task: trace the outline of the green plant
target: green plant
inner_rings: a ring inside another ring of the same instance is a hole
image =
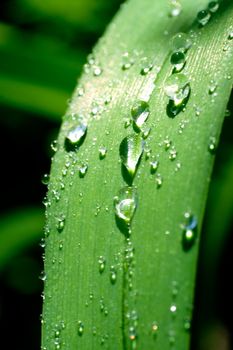
[[[83,75],[71,101],[60,132],[53,161],[47,201],[46,251],[44,280],[45,284],[45,296],[43,316],[43,349],[97,349],[101,348],[118,349],[187,349],[189,344],[193,294],[200,231],[213,161],[224,116],[232,85],[232,45],[233,29],[231,23],[233,7],[229,0],[219,4],[202,0],[194,2],[182,1],[182,14],[178,15],[181,8],[174,2],[172,15],[168,16],[170,9],[165,2],[152,2],[148,0],[130,0],[121,10],[88,59]],[[179,32],[189,33],[179,37],[173,38]]]

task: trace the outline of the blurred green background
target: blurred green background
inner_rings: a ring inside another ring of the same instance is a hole
[[[40,318],[42,303],[42,283],[38,277],[43,268],[43,249],[38,245],[43,235],[44,218],[42,201],[46,193],[46,188],[41,182],[42,175],[49,172],[52,152],[51,145],[58,132],[60,123],[70,97],[80,75],[87,55],[100,36],[123,1],[119,0],[47,0],[46,2],[38,0],[0,0],[0,77],[1,177],[0,252],[0,324],[1,344],[7,344],[7,349],[40,349]],[[227,349],[218,344],[218,340],[230,338],[232,332],[233,292],[230,282],[233,264],[232,214],[233,210],[233,173],[232,134],[233,121],[231,116],[233,103],[231,98],[225,120],[222,140],[218,149],[213,181],[211,187],[203,232],[195,305],[193,349]]]

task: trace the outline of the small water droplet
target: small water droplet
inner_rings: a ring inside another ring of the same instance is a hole
[[[170,311],[173,315],[174,314],[177,312],[177,306],[174,304],[170,306]]]
[[[151,131],[151,128],[149,127],[142,130],[142,136],[144,140],[147,139]]]
[[[182,11],[182,7],[180,3],[181,2],[179,2],[176,0],[170,0],[170,13],[169,13],[171,17],[176,17],[180,15]]]
[[[134,124],[136,127],[136,128],[140,130],[147,119],[148,119],[150,111],[149,110],[149,106],[147,102],[143,101],[140,100],[135,103],[131,109],[131,114]]]
[[[129,329],[129,338],[132,342],[136,340],[137,336],[136,330],[134,326],[130,326]]]
[[[208,9],[211,13],[215,13],[219,8],[219,4],[218,1],[210,1],[208,5]]]
[[[119,151],[122,162],[131,178],[133,178],[136,172],[139,161],[143,152],[144,146],[144,142],[138,134],[133,134],[128,136],[123,139],[120,145]]]
[[[134,63],[134,59],[132,56],[131,58],[128,52],[125,52],[122,56],[122,70],[128,70]]]
[[[174,149],[174,145],[173,147],[169,152],[169,158],[171,161],[175,160],[177,156],[177,152],[175,148]]]
[[[82,163],[79,167],[79,176],[80,178],[84,178],[88,170],[88,165],[86,163]]]
[[[186,212],[184,215],[185,220],[185,224],[182,225],[183,230],[182,243],[183,249],[186,251],[190,250],[191,246],[192,247],[196,240],[197,234],[197,221],[196,217],[189,212]]]
[[[213,95],[211,94],[215,93],[216,90],[218,85],[217,86],[217,82],[213,80],[211,80],[209,84],[209,90],[208,90],[210,95]]]
[[[83,325],[82,321],[78,321],[78,335],[81,336],[83,335],[84,331],[84,323]]]
[[[39,279],[43,281],[44,283],[46,281],[47,277],[46,273],[44,272],[46,271],[42,271],[40,274]]]
[[[130,224],[132,220],[136,210],[137,206],[137,195],[136,190],[134,187],[130,187],[126,186],[119,191],[118,196],[114,197],[114,201],[115,213],[117,217],[121,220],[123,220],[126,224]]]
[[[101,75],[103,71],[101,67],[97,65],[93,66],[93,75],[97,77]]]
[[[44,174],[41,180],[42,184],[47,185],[49,184],[50,177],[49,174]]]
[[[181,51],[184,52],[188,50],[192,45],[192,42],[188,34],[184,33],[178,33],[174,35],[171,40],[171,47],[173,52]]]
[[[158,189],[159,188],[161,187],[163,183],[163,179],[161,175],[162,174],[157,174],[155,178],[156,184]]]
[[[61,233],[63,230],[65,226],[65,219],[64,215],[59,216],[61,217],[57,217],[57,222],[56,227],[59,233]]]
[[[186,62],[186,58],[184,52],[180,51],[175,51],[171,56],[170,61],[173,66],[174,66],[175,72],[180,72],[184,67]]]
[[[147,57],[143,57],[141,60],[140,65],[141,63],[141,69],[140,71],[141,75],[147,75],[153,68],[153,64],[149,62],[148,58]]]
[[[228,36],[228,40],[232,40],[233,38],[233,31],[231,31]]]
[[[183,110],[187,103],[189,98],[191,89],[190,86],[188,78],[183,74],[182,73],[178,73],[172,75],[167,78],[164,85],[164,89],[165,93],[169,99],[169,102],[167,106],[167,115],[172,118],[173,118]]]
[[[117,272],[115,266],[111,266],[110,269],[110,280],[112,284],[115,284],[117,279]]]
[[[53,152],[57,152],[58,147],[57,146],[57,140],[53,140],[55,141],[52,141],[51,145],[50,145]]]
[[[103,146],[102,145],[99,149],[99,157],[101,160],[105,158],[107,153],[107,148]]]
[[[202,10],[200,11],[199,11],[197,15],[197,19],[198,23],[202,26],[205,26],[209,21],[211,17],[210,13],[206,10]]]
[[[150,170],[153,175],[157,170],[159,165],[159,161],[157,160],[152,160],[150,163]]]
[[[84,87],[83,86],[79,86],[77,89],[77,95],[80,97],[84,95],[85,91]]]
[[[184,320],[184,330],[188,332],[190,331],[191,327],[191,323],[190,318],[189,320],[188,318]]]
[[[210,136],[208,147],[208,149],[211,154],[215,154],[216,152],[217,146],[217,142],[215,137],[213,135],[211,138]]]
[[[102,273],[104,272],[106,264],[106,261],[104,257],[103,256],[99,256],[98,262],[99,266],[99,272]]]
[[[158,328],[158,324],[155,320],[152,324],[151,330],[152,328],[152,334],[153,336],[157,336],[159,327]]]
[[[87,125],[83,122],[79,121],[81,122],[76,126],[70,129],[65,139],[65,145],[67,150],[73,150],[77,149],[77,147],[81,145],[86,135],[87,131]]]

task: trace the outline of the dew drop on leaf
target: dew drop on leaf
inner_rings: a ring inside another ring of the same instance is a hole
[[[187,51],[192,45],[192,42],[188,34],[184,33],[178,33],[174,35],[171,40],[171,46],[172,52],[182,51],[183,52]]]
[[[112,284],[115,284],[117,279],[117,272],[115,266],[111,266],[110,269],[110,280]]]
[[[99,147],[99,157],[101,160],[105,158],[107,153],[107,148],[103,146]]]
[[[102,273],[103,273],[105,269],[106,261],[104,257],[103,256],[99,256],[98,262],[99,266],[99,272]]]
[[[133,134],[128,136],[123,139],[120,145],[119,151],[122,162],[122,163],[128,172],[128,173],[132,179],[133,178],[136,172],[144,147],[144,142],[139,134]]]
[[[163,178],[162,178],[161,174],[157,174],[155,178],[155,181],[158,189],[159,188],[162,186],[163,182]]]
[[[131,115],[136,128],[140,130],[147,119],[148,119],[150,111],[149,110],[149,106],[147,102],[143,101],[140,100],[135,103],[131,109]]]
[[[173,66],[174,66],[175,72],[180,72],[184,67],[186,60],[185,54],[181,51],[175,51],[171,56],[170,61]]]
[[[44,174],[41,180],[42,184],[47,185],[49,184],[50,177],[49,174]]]
[[[66,136],[65,140],[65,144],[67,151],[71,150],[75,150],[77,147],[81,145],[84,140],[85,137],[87,132],[87,127],[86,123],[82,122],[79,123],[79,124],[69,130]]]
[[[79,168],[79,176],[80,178],[84,178],[88,170],[88,165],[85,163],[84,163],[80,165]]]
[[[129,224],[132,220],[136,210],[137,206],[137,201],[138,203],[136,189],[133,187],[129,187],[127,186],[121,189],[116,197],[114,197],[114,203],[115,213],[118,218],[127,224]]]
[[[182,10],[182,7],[179,1],[175,0],[170,0],[170,13],[169,13],[171,17],[176,17],[180,15]]]
[[[215,13],[219,8],[219,4],[218,1],[210,1],[208,5],[208,9],[211,13]]]
[[[152,160],[150,163],[150,170],[151,174],[154,174],[157,170],[159,165],[159,161],[157,160]]]
[[[198,23],[202,26],[205,26],[209,21],[211,17],[210,13],[206,10],[202,10],[200,11],[199,11],[197,15],[197,19]]]
[[[228,36],[228,40],[232,40],[233,38],[233,31],[231,31]]]
[[[81,336],[83,335],[84,331],[84,325],[82,321],[78,321],[78,335]]]
[[[65,226],[65,219],[64,215],[60,215],[62,216],[57,217],[57,222],[56,227],[59,233],[62,232]]]
[[[196,240],[197,234],[197,227],[198,223],[196,217],[192,214],[189,212],[187,212],[184,214],[185,222],[182,226],[183,230],[182,243],[183,249],[186,251],[190,250],[191,248],[194,244]]]

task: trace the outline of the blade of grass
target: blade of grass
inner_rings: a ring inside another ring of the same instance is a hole
[[[48,224],[51,232],[46,244],[45,270],[46,274],[43,333],[43,348],[51,348],[58,344],[72,348],[89,349],[109,348],[114,349],[153,349],[188,348],[195,274],[201,225],[209,181],[214,158],[209,149],[213,136],[217,142],[232,84],[232,45],[228,38],[233,7],[225,2],[206,27],[192,26],[196,13],[207,6],[207,1],[182,1],[182,15],[172,18],[168,16],[169,8],[165,2],[133,0],[124,6],[94,51],[95,63],[86,67],[86,71],[81,80],[86,92],[82,98],[75,96],[65,117],[58,141],[58,150],[53,162],[49,195]],[[136,131],[124,128],[124,117],[130,117],[130,110],[137,99],[149,99],[150,114],[147,124],[151,127],[150,136],[146,139],[145,156],[141,158],[139,169],[133,181],[138,193],[138,207],[132,225],[130,238],[114,216],[113,199],[121,188],[131,183],[120,164],[119,147],[124,137]],[[193,47],[189,50],[184,71],[190,80],[191,92],[185,111],[173,118],[167,116],[166,109],[168,102],[163,89],[166,79],[171,73],[169,41],[176,32],[188,30],[192,28]],[[69,129],[78,122],[71,114],[84,114],[88,125],[86,138],[77,150],[67,147],[66,136],[70,138]],[[182,246],[184,215],[189,212],[197,217],[197,238],[194,246]],[[141,75],[141,59],[145,56],[154,67],[148,75]],[[158,157],[160,178],[150,172],[150,162],[154,155]],[[122,69],[122,56],[127,51],[129,55],[131,69]],[[209,85],[212,79],[216,82],[217,94],[209,94]],[[105,158],[100,160],[98,149],[103,146],[108,150]],[[88,164],[87,175],[78,176],[84,162]]]

